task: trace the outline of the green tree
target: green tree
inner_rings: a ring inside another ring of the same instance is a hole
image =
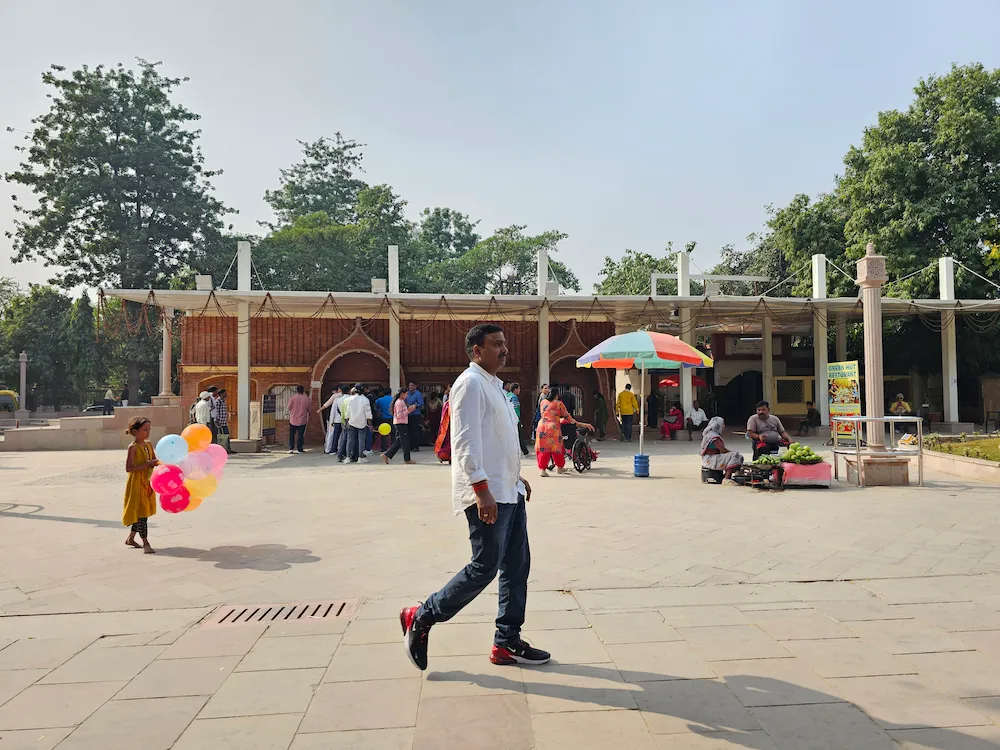
[[[768,207],[770,235],[757,236],[758,248],[766,250],[766,258],[759,259],[769,264],[775,284],[794,273],[795,278],[775,292],[795,296],[812,296],[810,265],[812,254],[822,253],[840,268],[853,263],[846,255],[844,228],[848,213],[837,193],[820,195],[814,202],[804,194],[796,195],[788,206],[778,210]],[[829,292],[836,296],[853,296],[856,292],[856,286],[839,272],[828,273]],[[776,249],[784,262],[779,262],[771,251]]]
[[[67,376],[77,404],[84,408],[89,405],[90,393],[103,382],[106,362],[104,348],[97,340],[96,333],[94,309],[88,294],[84,291],[74,303],[68,317],[67,344]]]
[[[466,214],[444,207],[437,207],[433,209],[427,208],[422,211],[419,232],[420,238],[437,251],[440,260],[462,256],[478,243],[481,238],[474,230],[480,221],[472,222]]]
[[[313,142],[298,141],[302,147],[304,158],[290,168],[281,170],[279,189],[266,191],[264,198],[278,217],[278,226],[289,226],[298,218],[321,212],[326,213],[332,223],[344,225],[354,223],[359,202],[359,194],[366,186],[365,182],[357,178],[356,173],[363,172],[362,165],[364,144],[345,139],[338,131],[332,139],[325,137]]]
[[[140,289],[163,284],[188,264],[195,247],[205,238],[220,231],[226,208],[213,196],[210,179],[218,173],[206,169],[197,143],[200,132],[190,127],[200,117],[171,98],[184,79],[163,77],[156,66],[140,59],[137,70],[86,66],[69,73],[61,66],[53,66],[41,78],[51,89],[49,110],[35,119],[28,145],[20,148],[25,160],[6,180],[29,188],[38,206],[29,209],[14,196],[16,215],[13,233],[14,261],[39,260],[58,269],[52,282],[64,288],[111,286]],[[139,360],[156,347],[128,346],[128,383],[134,394],[139,390],[140,369],[150,363]]]
[[[514,225],[497,230],[494,234],[478,243],[458,259],[452,261],[446,272],[452,285],[449,293],[512,295],[532,295],[537,293],[537,258],[539,250],[543,248],[548,251],[550,280],[556,281],[563,287],[576,291],[580,290],[579,280],[563,263],[553,258],[558,242],[568,236],[557,231],[549,231],[533,236],[524,234],[525,226]]]
[[[886,256],[890,278],[917,271],[942,256],[952,256],[980,274],[990,270],[989,250],[984,243],[1000,242],[1000,70],[989,70],[979,63],[952,67],[950,73],[921,80],[915,88],[916,99],[906,111],[880,112],[877,125],[867,128],[860,146],[849,149],[838,191],[848,210],[845,232],[848,260],[862,258],[869,240]],[[937,278],[929,272],[892,286],[888,293],[908,297],[937,296]],[[956,281],[966,296],[984,296],[997,291],[968,273]]]
[[[18,352],[28,352],[28,387],[36,391],[42,403],[56,408],[73,400],[72,388],[67,373],[71,360],[70,348],[67,344],[69,323],[72,301],[68,296],[50,286],[36,285],[31,287],[29,293],[15,297],[3,314],[0,327],[6,355],[0,360],[0,381],[16,384],[19,380]]]
[[[604,296],[650,295],[650,281],[652,273],[677,274],[676,258],[672,248],[672,243],[668,243],[662,257],[657,257],[651,254],[627,249],[622,257],[616,261],[609,256],[605,257],[604,266],[599,272],[600,281],[595,286],[595,293]],[[673,295],[677,294],[677,284],[675,279],[659,279],[656,290],[660,294]]]
[[[20,287],[16,279],[9,277],[0,277],[0,316],[5,310],[15,297],[19,296],[21,292]]]

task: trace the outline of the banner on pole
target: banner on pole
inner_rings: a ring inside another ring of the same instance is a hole
[[[853,361],[828,363],[829,411],[831,417],[848,416],[861,416],[860,383],[858,361]],[[855,424],[850,423],[837,422],[837,436],[849,438],[856,438]]]

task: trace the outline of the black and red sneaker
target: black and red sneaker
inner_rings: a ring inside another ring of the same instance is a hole
[[[547,663],[552,656],[547,652],[533,647],[521,638],[517,641],[503,645],[505,646],[494,645],[491,653],[490,660],[493,664],[504,665],[522,664],[533,665],[539,665]]]
[[[407,654],[411,662],[422,671],[427,668],[428,656],[428,635],[431,626],[420,621],[416,616],[419,606],[405,607],[400,611],[400,621],[404,637],[404,642]]]

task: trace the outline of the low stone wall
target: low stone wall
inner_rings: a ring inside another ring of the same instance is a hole
[[[1000,465],[996,462],[928,450],[924,450],[924,468],[965,479],[983,481],[1000,485]]]
[[[133,439],[124,431],[130,419],[135,416],[142,416],[152,420],[151,439],[154,443],[165,434],[179,433],[187,423],[187,410],[179,406],[116,407],[114,415],[105,417],[100,415],[72,417],[54,421],[47,426],[35,426],[4,430],[0,446],[0,451],[104,450],[127,447]]]

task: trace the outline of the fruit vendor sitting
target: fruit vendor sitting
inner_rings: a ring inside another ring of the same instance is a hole
[[[723,484],[737,484],[732,478],[733,472],[744,464],[743,456],[738,452],[729,450],[726,446],[722,435],[725,425],[724,420],[720,417],[714,417],[708,423],[703,432],[701,441],[700,454],[702,458],[702,468],[711,470],[724,472]]]
[[[752,442],[754,449],[753,455],[754,459],[765,453],[774,453],[782,445],[788,446],[791,442],[790,437],[778,417],[771,415],[769,402],[762,400],[756,404],[756,413],[749,418],[747,424],[747,436]]]

